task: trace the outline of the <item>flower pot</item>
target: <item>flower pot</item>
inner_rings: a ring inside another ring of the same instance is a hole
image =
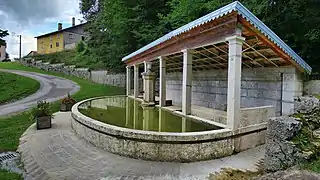
[[[69,104],[64,104],[62,103],[60,107],[60,111],[64,112],[71,111],[71,109],[74,104],[68,103]]]
[[[51,128],[52,123],[51,122],[51,116],[43,116],[41,117],[37,117],[36,120],[37,127],[38,131],[40,129],[44,129]]]

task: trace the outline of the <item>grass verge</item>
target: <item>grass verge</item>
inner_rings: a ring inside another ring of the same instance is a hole
[[[37,81],[31,78],[26,77],[15,74],[4,72],[0,72],[0,105],[3,104],[16,100],[21,99],[36,92],[40,87],[40,83]]]
[[[92,97],[100,96],[124,94],[124,89],[116,87],[98,84],[72,76],[67,76],[59,73],[55,73],[43,71],[35,68],[27,67],[17,63],[0,63],[0,68],[6,69],[10,69],[28,71],[36,72],[46,74],[53,75],[66,78],[71,80],[77,83],[81,88],[77,93],[72,96],[75,100],[80,101]],[[19,139],[22,134],[30,125],[34,123],[34,120],[30,119],[30,110],[25,112],[19,113],[11,116],[5,117],[0,117],[0,152],[9,151],[15,151],[17,148],[19,143]],[[57,112],[59,109],[60,101],[55,101],[57,102],[51,103],[53,112]],[[7,173],[4,171],[0,172],[0,179],[12,173]],[[13,175],[11,179],[16,179]]]
[[[23,180],[23,177],[19,174],[11,172],[9,172],[5,170],[0,169],[0,179],[3,180]]]

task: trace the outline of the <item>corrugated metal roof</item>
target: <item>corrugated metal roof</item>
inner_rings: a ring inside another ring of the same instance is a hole
[[[215,19],[219,18],[234,11],[235,11],[239,14],[249,22],[270,40],[274,43],[293,59],[299,65],[307,72],[311,74],[312,68],[298,55],[270,29],[243,5],[240,2],[236,1],[223,7],[198,19],[187,24],[169,33],[147,45],[132,53],[124,57],[121,61],[125,61],[145,51],[166,41],[176,36]]]

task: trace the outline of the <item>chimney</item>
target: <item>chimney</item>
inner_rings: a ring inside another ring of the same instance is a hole
[[[72,27],[75,26],[75,17],[73,17],[72,20]]]
[[[58,23],[58,30],[62,30],[62,23]]]

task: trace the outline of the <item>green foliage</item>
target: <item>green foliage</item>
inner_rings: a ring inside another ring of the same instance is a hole
[[[19,174],[12,172],[11,172],[4,170],[0,169],[0,179],[3,180],[23,180],[23,176]]]
[[[76,51],[79,53],[83,52],[85,49],[85,45],[83,41],[81,41],[77,44],[76,49]]]
[[[10,73],[2,72],[0,72],[0,105],[11,101],[20,99],[36,92],[40,87],[40,83],[37,81],[33,79],[18,75]]]
[[[6,45],[6,43],[4,39],[3,38],[9,35],[8,31],[6,30],[1,30],[0,28],[0,46],[2,46]]]
[[[37,117],[41,117],[48,116],[52,117],[52,113],[53,114],[51,110],[51,106],[50,103],[49,103],[45,101],[38,101],[37,104],[37,106],[32,109],[31,112],[31,118],[33,119]]]
[[[88,23],[87,29],[91,38],[87,40],[90,53],[81,56],[82,59],[89,59],[93,62],[103,64],[108,70],[115,71],[123,71],[124,67],[121,58],[158,38],[167,33],[185,24],[217,9],[233,1],[233,0],[141,0],[134,1],[128,0],[116,0],[112,1],[106,0],[80,0],[80,9]],[[319,64],[320,54],[316,51],[320,44],[320,1],[314,0],[300,0],[241,0],[242,3],[267,25],[274,31],[313,67],[315,71],[320,71],[320,62]]]
[[[315,107],[311,112],[307,113],[302,113],[294,114],[293,116],[297,118],[301,121],[301,129],[299,133],[292,139],[292,142],[303,152],[308,152],[312,153],[312,157],[311,155],[312,160],[313,160],[318,157],[319,153],[319,151],[320,139],[319,139],[313,135],[313,131],[318,130],[320,127],[320,107]]]

